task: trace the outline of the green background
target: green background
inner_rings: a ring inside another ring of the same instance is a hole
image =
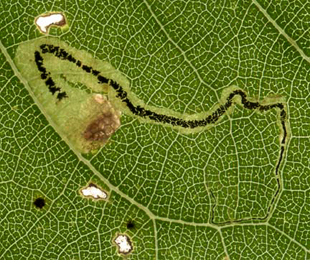
[[[112,241],[117,233],[126,233],[132,238],[134,250],[127,258],[132,259],[226,259],[310,259],[310,116],[310,48],[310,3],[305,0],[295,1],[149,1],[11,1],[0,2],[0,72],[0,157],[0,259],[122,259]],[[233,85],[243,89],[251,96],[260,101],[271,95],[278,95],[286,99],[290,134],[280,171],[281,189],[269,213],[268,208],[277,188],[274,170],[279,156],[279,129],[276,109],[262,114],[236,106],[233,112],[208,131],[184,135],[169,127],[141,122],[136,118],[123,115],[121,128],[113,135],[111,142],[96,155],[83,156],[74,152],[61,138],[34,101],[16,68],[13,59],[19,44],[42,36],[34,24],[35,17],[48,11],[63,11],[69,23],[69,30],[51,28],[50,33],[75,48],[87,51],[98,59],[107,60],[130,80],[132,92],[146,104],[183,113],[194,114],[208,110],[218,102],[223,90]],[[79,190],[91,180],[102,185],[110,194],[109,201],[94,202],[79,195]],[[39,196],[46,198],[46,206],[40,211],[33,206],[33,200]],[[129,231],[125,224],[130,220],[134,220],[135,228]],[[251,220],[258,217],[268,217],[262,221]]]

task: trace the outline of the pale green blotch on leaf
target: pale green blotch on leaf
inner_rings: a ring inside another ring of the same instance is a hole
[[[110,79],[129,84],[127,80],[116,70],[108,62],[95,59],[87,52],[75,49],[56,38],[46,37],[20,44],[18,48],[15,57],[15,62],[24,79],[27,81],[32,92],[36,98],[42,111],[54,124],[56,130],[68,143],[73,148],[79,152],[86,153],[97,151],[103,145],[107,142],[108,138],[103,138],[99,140],[92,138],[85,139],[85,131],[89,128],[90,124],[97,126],[106,114],[113,115],[117,126],[115,130],[120,126],[120,112],[109,100],[109,89],[108,84],[100,84],[95,76],[87,73],[73,63],[66,60],[62,60],[52,54],[40,52],[40,46],[43,44],[48,44],[60,47],[72,55],[75,59],[80,60],[84,64],[100,71],[101,75]],[[57,93],[53,95],[43,79],[35,61],[35,51],[39,51],[43,59],[43,65],[50,74],[50,76],[56,84],[56,87],[60,87],[62,92],[66,92],[68,97],[61,100],[57,100]],[[84,87],[72,87],[75,85]]]

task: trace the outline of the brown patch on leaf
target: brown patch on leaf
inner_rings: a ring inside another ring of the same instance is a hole
[[[120,125],[120,121],[118,116],[109,111],[105,112],[89,123],[89,124],[83,134],[84,138],[88,141],[104,141],[108,139],[119,127]]]

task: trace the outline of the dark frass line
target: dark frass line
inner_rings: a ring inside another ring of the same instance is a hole
[[[98,70],[96,70],[89,66],[85,65],[63,49],[58,46],[56,46],[49,44],[41,44],[40,48],[43,54],[48,53],[52,54],[62,60],[67,60],[83,70],[97,77],[98,83],[105,84],[110,84],[117,93],[116,97],[126,104],[130,111],[135,115],[143,118],[147,118],[155,122],[169,124],[174,126],[178,126],[191,129],[216,123],[221,116],[233,105],[232,99],[236,96],[241,96],[241,102],[246,109],[264,111],[276,108],[280,109],[280,118],[283,135],[281,142],[281,148],[278,161],[275,169],[275,173],[277,182],[277,188],[269,206],[265,217],[255,217],[248,219],[243,219],[219,223],[214,223],[214,210],[216,206],[216,200],[212,191],[210,191],[211,195],[215,202],[212,208],[212,213],[211,222],[215,224],[224,224],[234,222],[261,220],[266,220],[271,211],[273,205],[280,191],[281,187],[278,173],[283,157],[287,134],[286,123],[286,114],[283,103],[279,103],[268,105],[262,105],[258,102],[252,102],[247,99],[246,93],[241,90],[235,90],[229,94],[225,104],[219,106],[212,114],[201,120],[185,120],[175,117],[154,112],[155,111],[148,110],[138,105],[136,107],[128,98],[128,93],[114,80],[103,77]],[[57,98],[60,102],[64,98],[68,98],[67,92],[62,92],[60,87],[55,87],[57,86],[44,66],[44,62],[43,58],[39,52],[35,50],[35,62],[39,71],[40,71],[42,80],[45,80],[45,84],[53,95],[58,91]]]
[[[212,198],[214,202],[211,209],[211,223],[217,225],[222,225],[220,226],[228,225],[234,223],[242,223],[246,222],[247,223],[252,222],[256,223],[257,222],[259,223],[267,220],[271,213],[274,205],[279,194],[281,189],[281,185],[280,180],[279,178],[276,178],[277,184],[277,188],[273,196],[267,209],[267,212],[265,216],[259,217],[253,217],[237,219],[220,222],[216,222],[214,221],[215,215],[215,209],[217,205],[217,201],[215,196],[211,189],[210,188],[210,193]]]
[[[60,100],[61,100],[66,97],[68,97],[66,93],[67,92],[61,92],[61,88],[57,87],[56,86],[55,82],[53,80],[50,76],[50,72],[47,72],[46,68],[43,65],[43,59],[41,55],[38,51],[35,51],[35,62],[39,71],[41,72],[41,79],[46,81],[45,82],[45,83],[49,90],[52,94],[53,96],[56,92],[60,92],[57,94],[57,99]]]
[[[135,106],[128,98],[127,92],[114,80],[110,80],[110,84],[117,93],[117,97],[122,100],[133,114],[140,117],[146,117],[155,122],[170,124],[174,126],[180,126],[186,128],[191,128],[202,127],[207,125],[216,123],[221,116],[226,112],[228,108],[232,106],[232,99],[236,96],[241,96],[241,101],[244,107],[251,110],[257,109],[261,111],[266,111],[275,108],[280,108],[281,123],[283,130],[283,136],[282,143],[284,145],[287,133],[285,125],[286,113],[284,109],[284,105],[282,103],[278,103],[270,105],[262,105],[257,102],[248,101],[245,93],[241,90],[235,90],[229,95],[225,104],[220,106],[219,108],[210,115],[203,119],[199,120],[185,120],[175,117],[157,113],[151,110],[147,110],[139,105]],[[76,66],[81,67],[85,72],[90,73],[97,77],[99,83],[109,83],[109,79],[101,76],[99,71],[95,70],[91,67],[86,65],[82,65],[82,62],[76,59],[70,54],[58,46],[43,44],[40,47],[43,53],[50,53],[62,60],[68,60],[68,61],[76,64]],[[37,50],[35,53],[35,59],[38,69],[41,73],[41,79],[47,79],[45,82],[53,96],[58,90],[59,94],[56,99],[60,100],[67,97],[67,95],[59,95],[60,93],[64,93],[66,92],[61,92],[59,87],[55,87],[55,83],[51,78],[43,65],[43,58]]]

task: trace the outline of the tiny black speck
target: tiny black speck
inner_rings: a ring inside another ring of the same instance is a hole
[[[37,198],[34,202],[34,204],[37,208],[42,209],[45,205],[45,200],[44,199],[39,197],[40,198]]]
[[[127,224],[127,229],[134,229],[135,227],[135,225],[133,221],[129,221]]]

